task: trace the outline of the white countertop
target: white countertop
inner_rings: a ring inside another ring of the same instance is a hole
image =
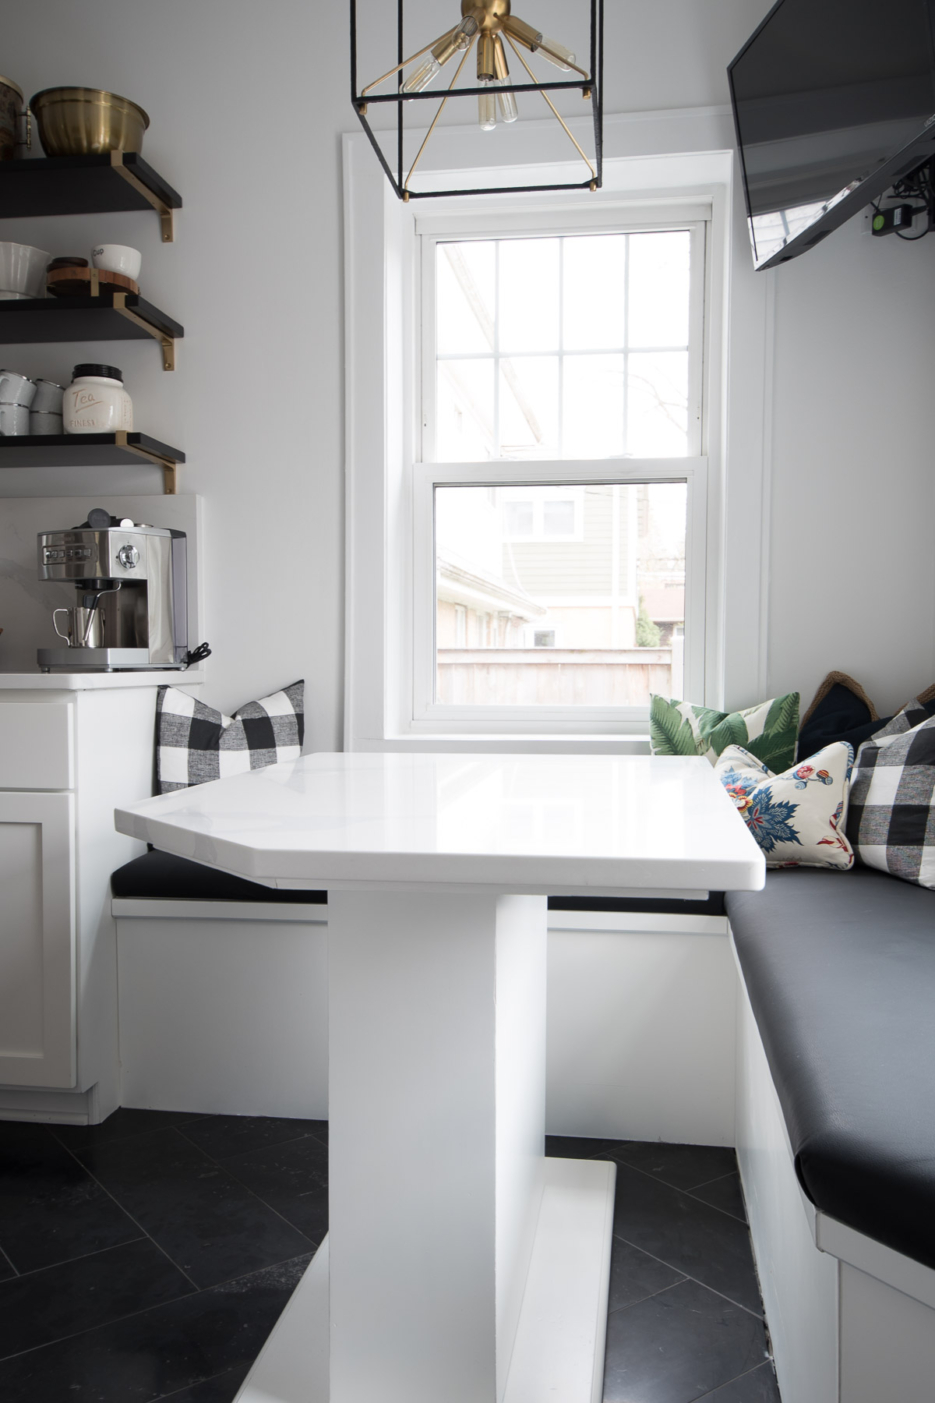
[[[766,877],[763,857],[705,758],[614,756],[399,754],[321,754],[151,799],[115,814],[118,830],[172,852],[274,887],[421,888],[556,894],[698,893],[710,890],[760,890]]]
[[[164,685],[190,685],[204,682],[204,670],[193,668],[184,670],[53,673],[35,672],[0,672],[0,690],[56,690],[75,691],[129,688]]]

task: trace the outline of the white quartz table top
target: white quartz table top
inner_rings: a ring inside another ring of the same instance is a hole
[[[766,877],[763,857],[706,759],[683,757],[322,753],[158,797],[115,812],[118,830],[168,851],[267,885],[296,888],[400,888],[560,894],[668,894],[690,897],[712,890],[760,890]]]

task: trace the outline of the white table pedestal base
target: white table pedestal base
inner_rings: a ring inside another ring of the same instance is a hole
[[[551,1159],[546,1162],[546,1182],[536,1236],[503,1403],[601,1403],[614,1196],[615,1165],[603,1162]],[[236,1403],[329,1403],[328,1303],[329,1245],[325,1239],[239,1393]]]
[[[329,896],[330,1226],[326,1263],[320,1250],[239,1396],[243,1403],[394,1403],[600,1403],[615,1170],[608,1164],[544,1159],[546,897],[409,892],[332,891]]]

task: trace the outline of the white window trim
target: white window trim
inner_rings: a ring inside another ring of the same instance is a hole
[[[413,499],[410,480],[417,439],[411,408],[420,359],[412,335],[418,288],[412,206],[398,203],[361,133],[345,136],[347,493],[345,746],[354,750],[425,750],[544,751],[644,749],[646,739],[615,734],[414,733],[411,725]],[[692,199],[712,203],[715,254],[710,264],[709,300],[724,313],[711,319],[706,361],[713,378],[707,394],[709,455],[704,700],[711,705],[746,705],[765,696],[767,591],[772,317],[772,274],[754,276],[745,233],[728,109],[692,109],[604,118],[607,146],[623,154],[605,163],[605,190],[587,198],[612,219],[620,205],[671,197],[681,208]],[[460,160],[459,127],[436,131],[438,168],[455,171]],[[432,217],[454,216],[458,230],[466,227],[463,201],[451,201],[448,209],[433,201]],[[527,123],[523,156],[534,162],[537,136]],[[504,201],[470,202],[480,219]],[[725,361],[723,336],[730,332],[731,362]],[[543,196],[530,196],[540,209],[551,207]]]

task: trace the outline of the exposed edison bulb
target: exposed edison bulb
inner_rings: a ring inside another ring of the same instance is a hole
[[[455,29],[436,43],[423,61],[403,85],[402,91],[406,94],[421,92],[436,78],[441,69],[455,53],[461,52],[469,46],[478,30],[477,20],[471,16],[466,16]]]
[[[497,97],[500,115],[504,123],[508,124],[516,121],[519,115],[514,93],[510,92],[506,93],[498,92]],[[501,86],[506,80],[498,80],[498,85]]]
[[[441,70],[441,65],[431,52],[429,55],[404,84],[402,89],[403,93],[415,93],[423,91],[434,79]]]
[[[485,90],[478,94],[478,121],[482,130],[489,131],[496,127],[497,119],[497,103],[496,99],[497,75],[496,37],[489,31],[483,31],[480,36],[477,46],[477,85]]]
[[[528,24],[511,15],[503,19],[503,27],[510,37],[534,53],[539,53],[544,58],[563,71],[569,71],[571,65],[576,63],[576,55],[560,42],[548,38]]]
[[[495,51],[494,58],[496,73],[496,85],[498,89],[509,84],[510,79],[507,61],[502,40],[498,34],[495,39]],[[515,95],[511,92],[502,92],[498,91],[497,96],[500,116],[505,123],[512,123],[518,119],[518,111]]]
[[[554,40],[541,35],[534,51],[539,53],[551,63],[562,71],[570,71],[570,66],[576,64],[576,55],[565,46]]]
[[[497,80],[485,80],[485,85],[490,90],[478,95],[478,119],[481,129],[485,131],[494,130],[497,124],[497,96],[496,92]]]

